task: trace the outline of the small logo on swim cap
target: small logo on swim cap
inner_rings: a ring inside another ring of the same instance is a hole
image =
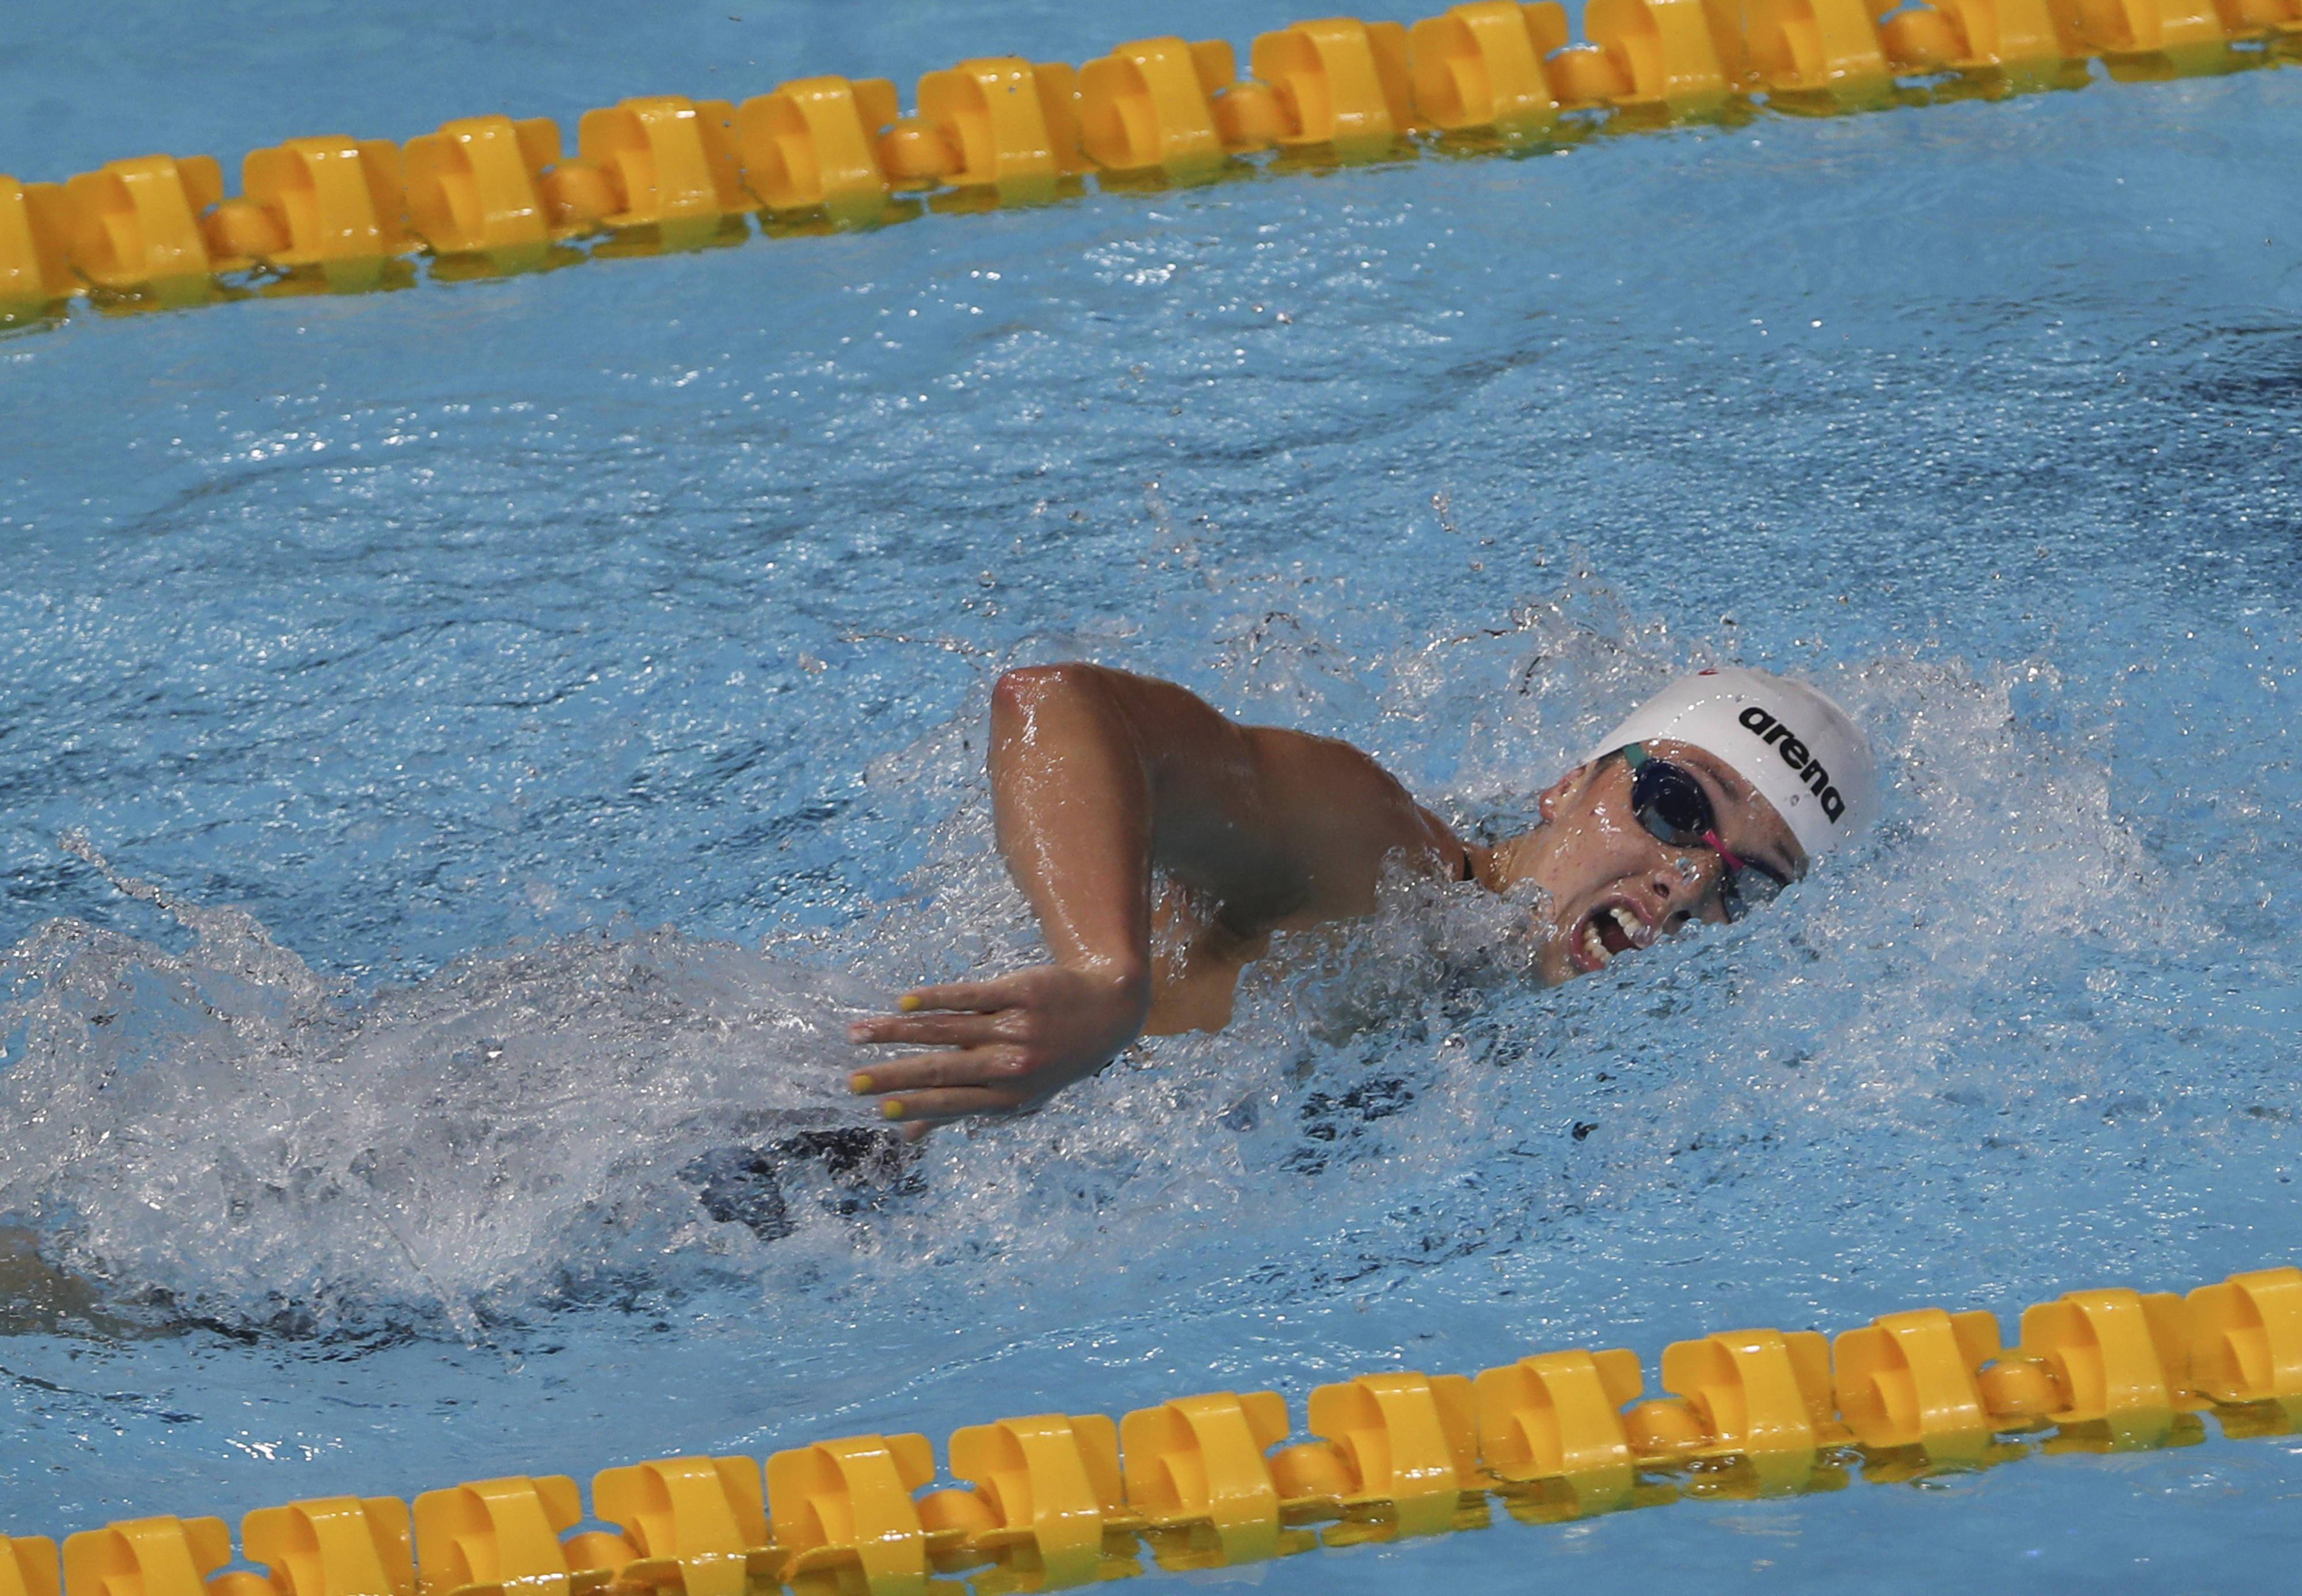
[[[1754,704],[1743,710],[1738,718],[1739,724],[1760,738],[1767,745],[1775,747],[1785,763],[1797,773],[1805,785],[1817,795],[1822,811],[1833,824],[1839,822],[1845,810],[1844,798],[1831,782],[1827,771],[1802,740],[1772,714]]]

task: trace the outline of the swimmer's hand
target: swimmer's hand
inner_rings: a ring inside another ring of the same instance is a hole
[[[1147,974],[1096,964],[1082,968],[1051,963],[989,980],[927,987],[902,995],[898,1012],[851,1024],[850,1039],[860,1044],[931,1048],[870,1065],[851,1077],[851,1089],[859,1096],[878,1096],[885,1118],[902,1122],[907,1139],[917,1141],[937,1124],[970,1116],[1015,1113],[1036,1107],[1061,1088],[1099,1070],[1140,1034],[1148,1012],[1152,988]]]

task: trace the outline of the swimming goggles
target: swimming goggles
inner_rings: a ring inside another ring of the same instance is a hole
[[[1634,815],[1652,836],[1678,849],[1708,846],[1724,863],[1720,891],[1721,908],[1729,922],[1776,898],[1788,883],[1769,869],[1743,860],[1728,849],[1718,835],[1716,816],[1708,794],[1699,779],[1684,767],[1649,753],[1642,743],[1631,743],[1620,750],[1632,773],[1632,804]]]

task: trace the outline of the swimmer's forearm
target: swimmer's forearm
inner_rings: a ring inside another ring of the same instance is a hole
[[[1037,913],[1051,952],[1059,963],[1148,991],[1154,783],[1129,716],[1114,698],[1105,674],[1091,667],[1055,666],[1008,672],[995,688],[988,771],[993,786],[997,841],[1010,869]]]

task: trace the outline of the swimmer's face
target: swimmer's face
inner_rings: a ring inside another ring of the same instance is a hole
[[[1549,908],[1537,918],[1538,972],[1550,985],[1600,970],[1622,953],[1646,947],[1697,919],[1724,923],[1725,861],[1709,846],[1676,847],[1658,838],[1636,818],[1631,801],[1632,774],[1625,759],[1612,755],[1569,772],[1542,796],[1545,827],[1528,836],[1518,878],[1534,880],[1549,895]],[[1724,843],[1749,868],[1763,869],[1786,881],[1798,879],[1808,864],[1803,852],[1773,806],[1717,758],[1682,742],[1658,740],[1645,744],[1650,754],[1687,769],[1705,787]]]

